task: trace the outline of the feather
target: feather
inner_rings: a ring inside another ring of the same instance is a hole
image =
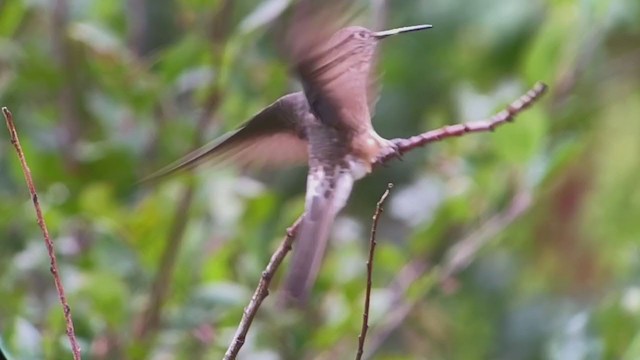
[[[285,281],[283,299],[287,304],[304,304],[317,277],[326,249],[331,229],[336,216],[341,209],[345,206],[352,189],[354,178],[348,168],[340,167],[330,168],[316,167],[310,170],[308,177],[305,210],[305,214],[296,240],[293,245],[293,254],[288,275]]]
[[[240,166],[253,167],[275,167],[306,163],[308,158],[307,140],[304,123],[311,115],[307,101],[303,93],[297,92],[282,97],[261,111],[237,130],[218,139],[190,153],[181,159],[145,178],[143,182],[155,180],[169,176],[178,172],[196,167],[207,161],[220,162],[233,162]]]

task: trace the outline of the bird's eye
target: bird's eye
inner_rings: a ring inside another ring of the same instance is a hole
[[[358,31],[354,33],[354,37],[360,40],[365,40],[369,39],[370,35],[368,32],[364,31]]]

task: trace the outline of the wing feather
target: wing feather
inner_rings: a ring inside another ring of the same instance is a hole
[[[362,40],[361,34],[373,34],[370,30],[360,27],[349,27],[341,28],[344,24],[344,15],[350,7],[350,2],[342,0],[330,0],[326,5],[323,1],[321,9],[315,11],[310,1],[303,1],[297,6],[295,15],[287,36],[289,52],[289,58],[302,84],[312,110],[320,120],[330,125],[339,127],[345,125],[348,130],[371,126],[363,123],[361,114],[373,114],[379,91],[374,70],[376,39]]]
[[[261,111],[235,131],[228,134],[192,152],[175,162],[147,177],[142,181],[156,180],[189,169],[195,168],[203,163],[211,161],[215,163],[231,162],[245,167],[274,167],[306,163],[308,158],[307,141],[304,122],[311,115],[306,98],[302,92],[296,92],[282,97]]]

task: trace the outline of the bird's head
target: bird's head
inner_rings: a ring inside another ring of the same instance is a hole
[[[341,29],[331,36],[325,47],[332,50],[337,53],[338,57],[344,56],[345,57],[357,54],[373,56],[374,51],[380,40],[385,39],[394,35],[423,30],[431,28],[432,25],[423,25],[409,26],[380,31],[373,31],[360,26],[350,26]]]
[[[394,35],[424,30],[432,27],[432,25],[425,24],[423,25],[419,25],[402,27],[381,31],[373,31],[360,26],[351,26],[341,29],[334,34],[332,41],[342,42],[348,39],[357,42],[376,42]]]

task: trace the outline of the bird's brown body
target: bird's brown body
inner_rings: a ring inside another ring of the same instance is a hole
[[[287,302],[300,303],[306,299],[316,278],[326,247],[332,225],[337,213],[345,206],[354,182],[369,173],[377,158],[393,145],[375,132],[371,123],[371,117],[377,96],[374,78],[372,73],[378,41],[391,35],[430,28],[425,25],[375,32],[362,27],[347,27],[324,36],[311,27],[317,23],[303,17],[292,25],[288,39],[289,58],[303,86],[304,91],[286,95],[259,113],[240,129],[223,140],[195,152],[160,174],[163,175],[195,166],[212,157],[227,158],[246,164],[279,165],[307,160],[309,167],[304,218],[295,243],[289,273],[284,283],[283,297]]]

